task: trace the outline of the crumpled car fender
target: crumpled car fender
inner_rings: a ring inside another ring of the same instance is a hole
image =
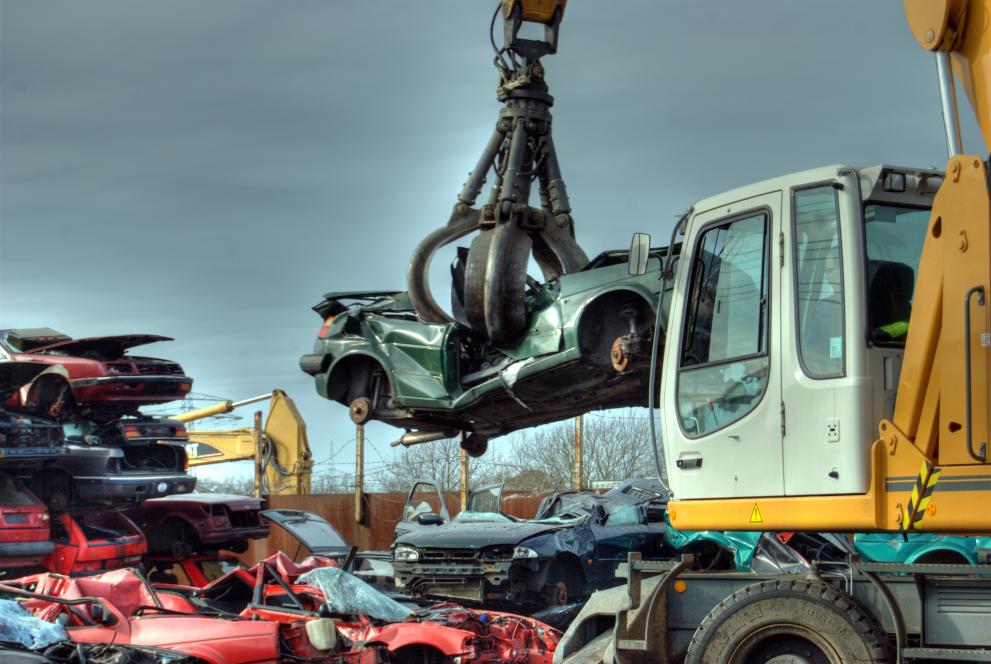
[[[408,646],[427,646],[438,649],[445,657],[459,656],[467,650],[467,641],[474,636],[471,632],[460,630],[430,622],[421,623],[396,623],[379,627],[371,627],[354,636],[369,644],[382,643],[391,653]]]

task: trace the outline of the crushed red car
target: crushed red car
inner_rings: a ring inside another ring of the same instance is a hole
[[[18,485],[12,477],[0,475],[0,569],[11,572],[8,568],[19,568],[37,566],[55,548],[50,538],[50,523],[47,508],[32,494]]]
[[[561,632],[529,618],[444,604],[426,609],[409,608],[383,595],[325,558],[310,557],[297,564],[280,552],[249,569],[235,569],[204,588],[162,584],[153,586],[133,570],[119,570],[83,579],[51,574],[34,575],[0,586],[0,596],[15,597],[37,617],[67,625],[70,639],[78,643],[109,643],[170,648],[218,664],[239,662],[290,661],[369,663],[442,661],[550,664]]]
[[[90,417],[100,420],[136,411],[142,405],[157,404],[183,398],[191,389],[192,381],[179,364],[168,360],[126,354],[130,348],[172,339],[157,335],[124,335],[75,339],[49,328],[0,330],[0,354],[6,359],[38,362],[49,365],[59,365],[64,368],[75,404],[84,409]],[[21,394],[22,405],[30,397]]]
[[[78,643],[98,643],[165,648],[196,657],[212,664],[268,663],[280,660],[279,625],[268,622],[218,618],[214,615],[199,615],[185,598],[178,594],[155,591],[143,577],[128,569],[121,569],[91,577],[73,578],[55,574],[43,574],[24,577],[0,587],[0,595],[15,598],[34,615],[47,621],[63,625],[72,641]]]
[[[226,494],[190,493],[145,501],[127,513],[146,532],[150,554],[167,554],[177,559],[193,554],[224,549],[240,553],[247,550],[248,540],[268,537],[268,524],[262,520],[260,513],[266,502],[259,498]]]
[[[120,512],[108,510],[59,514],[52,522],[52,538],[54,542],[54,549],[43,562],[43,567],[51,572],[67,575],[80,575],[129,566],[138,565],[147,548],[145,537],[133,522]]]

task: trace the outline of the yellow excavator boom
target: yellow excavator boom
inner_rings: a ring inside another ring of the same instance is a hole
[[[305,495],[311,492],[312,457],[306,434],[306,424],[292,400],[280,389],[269,394],[238,402],[229,401],[171,418],[187,422],[227,413],[240,406],[270,399],[269,413],[263,427],[258,416],[254,427],[225,430],[189,430],[189,462],[191,467],[244,460],[254,460],[256,468],[256,492],[265,495]]]

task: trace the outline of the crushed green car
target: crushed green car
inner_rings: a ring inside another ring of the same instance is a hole
[[[468,434],[463,444],[472,456],[484,453],[489,438],[520,429],[573,417],[594,408],[646,406],[650,348],[660,287],[659,269],[666,250],[652,249],[646,275],[630,276],[627,251],[606,252],[593,259],[584,269],[542,284],[531,281],[525,299],[528,322],[525,332],[509,345],[493,347],[464,323],[434,324],[419,321],[405,293],[375,292],[328,293],[314,309],[324,320],[312,353],[301,357],[300,369],[314,377],[318,394],[347,406],[356,424],[376,419],[408,430],[400,441],[409,444]],[[452,309],[459,318],[457,276],[452,291]]]

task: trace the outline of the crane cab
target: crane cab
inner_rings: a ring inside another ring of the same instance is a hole
[[[684,240],[674,286],[659,399],[669,483],[678,500],[866,494],[872,482],[871,450],[880,420],[892,417],[920,258],[934,196],[943,179],[941,172],[885,166],[862,168],[838,165],[797,173],[738,189],[700,201],[683,223]],[[753,528],[764,521],[756,501],[748,519]]]

